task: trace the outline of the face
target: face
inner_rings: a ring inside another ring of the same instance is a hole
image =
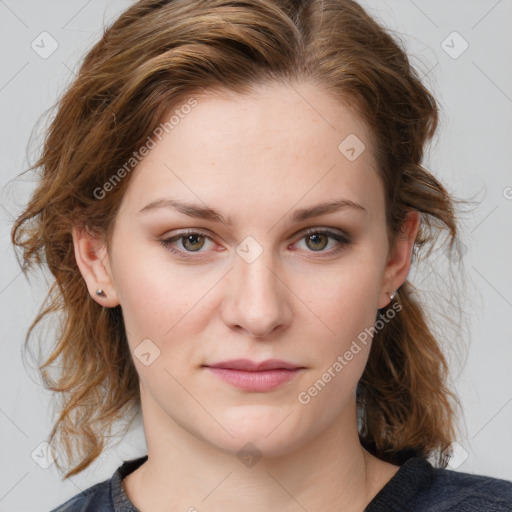
[[[225,451],[236,452],[249,441],[266,454],[286,453],[352,416],[356,385],[365,367],[371,343],[362,344],[349,360],[344,356],[365,329],[373,326],[378,308],[388,304],[387,270],[388,254],[383,186],[378,176],[367,129],[358,117],[315,86],[304,83],[292,87],[281,85],[262,87],[258,93],[240,96],[230,92],[194,96],[198,103],[149,153],[133,173],[115,222],[109,259],[112,286],[123,311],[129,343],[140,378],[143,414]],[[339,144],[352,133],[367,146],[357,158],[362,146],[357,146],[354,153]],[[308,392],[327,371],[323,384]]]

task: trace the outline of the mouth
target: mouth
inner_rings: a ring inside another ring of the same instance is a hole
[[[214,375],[230,385],[246,391],[257,392],[264,392],[273,390],[293,380],[305,367],[288,362],[274,359],[258,362],[245,359],[238,359],[202,366]]]

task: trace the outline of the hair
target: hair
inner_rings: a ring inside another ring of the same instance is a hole
[[[118,421],[141,410],[138,377],[129,349],[120,306],[105,309],[92,299],[75,260],[72,229],[78,226],[103,237],[110,244],[113,222],[132,173],[127,172],[105,193],[106,185],[146,141],[168,112],[201,92],[230,91],[246,95],[262,84],[289,84],[300,80],[314,83],[332,97],[354,109],[370,130],[378,171],[385,188],[387,228],[390,246],[399,234],[407,211],[419,211],[421,223],[414,249],[416,257],[423,246],[431,248],[443,232],[453,247],[457,230],[454,201],[442,184],[421,165],[425,146],[432,139],[438,124],[438,106],[409,62],[404,46],[353,0],[139,0],[118,17],[86,56],[75,79],[55,106],[56,113],[48,129],[38,161],[26,171],[39,170],[40,180],[24,211],[16,219],[11,232],[13,244],[21,251],[20,263],[25,274],[35,266],[48,267],[54,278],[42,307],[27,332],[26,343],[41,320],[54,313],[60,317],[56,342],[39,369],[45,386],[61,398],[61,408],[48,440],[57,440],[70,462],[66,478],[85,470],[105,448],[105,433]],[[400,464],[412,456],[430,457],[440,467],[447,467],[445,452],[454,439],[457,398],[448,387],[448,365],[412,284],[406,279],[394,300],[402,306],[399,314],[375,335],[367,364],[357,387],[360,443],[380,460]]]

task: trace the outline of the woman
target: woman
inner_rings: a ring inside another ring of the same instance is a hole
[[[66,477],[79,473],[98,457],[114,424],[142,412],[148,456],[124,463],[111,479],[83,491],[55,511],[318,510],[327,506],[344,511],[512,510],[512,482],[446,470],[454,439],[456,398],[446,385],[446,362],[407,277],[414,257],[424,245],[430,248],[443,230],[452,243],[458,230],[452,200],[439,181],[421,166],[424,147],[436,131],[438,106],[412,69],[403,50],[356,2],[344,0],[168,1],[141,0],[124,12],[87,56],[76,79],[62,99],[36,167],[44,172],[38,188],[13,229],[13,243],[22,248],[25,265],[46,263],[56,278],[47,303],[30,330],[49,313],[59,311],[63,319],[57,344],[41,369],[48,387],[63,396],[64,404],[49,440],[69,462]],[[49,373],[58,364],[58,376]]]

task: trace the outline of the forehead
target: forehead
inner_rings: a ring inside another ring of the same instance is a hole
[[[371,133],[353,109],[336,100],[318,86],[308,83],[297,83],[288,85],[279,84],[260,86],[254,93],[238,94],[231,91],[218,91],[193,95],[195,107],[181,109],[178,103],[163,117],[163,122],[173,118],[172,128],[162,136],[134,172],[125,200],[137,207],[168,194],[197,202],[198,199],[219,209],[231,200],[244,198],[244,205],[248,208],[257,204],[259,208],[276,201],[289,208],[303,197],[303,205],[319,198],[326,200],[326,193],[337,197],[341,195],[358,202],[382,201],[382,185],[376,171]]]
[[[181,131],[178,126],[173,128],[176,145],[180,144],[180,135],[188,138],[192,130],[197,129],[202,144],[212,143],[226,148],[231,147],[240,151],[259,151],[263,149],[273,149],[288,153],[292,145],[295,155],[312,149],[313,144],[322,151],[339,150],[339,144],[350,134],[356,135],[371,150],[371,132],[355,110],[355,103],[347,99],[342,103],[318,85],[308,82],[287,83],[263,84],[254,87],[254,93],[239,94],[229,90],[219,90],[193,96],[198,105],[180,120]],[[306,146],[300,147],[295,144],[301,141],[311,141]],[[181,109],[178,105],[165,117],[169,118],[173,111]],[[238,147],[238,142],[246,142],[242,148]],[[372,159],[367,158],[367,164]]]

